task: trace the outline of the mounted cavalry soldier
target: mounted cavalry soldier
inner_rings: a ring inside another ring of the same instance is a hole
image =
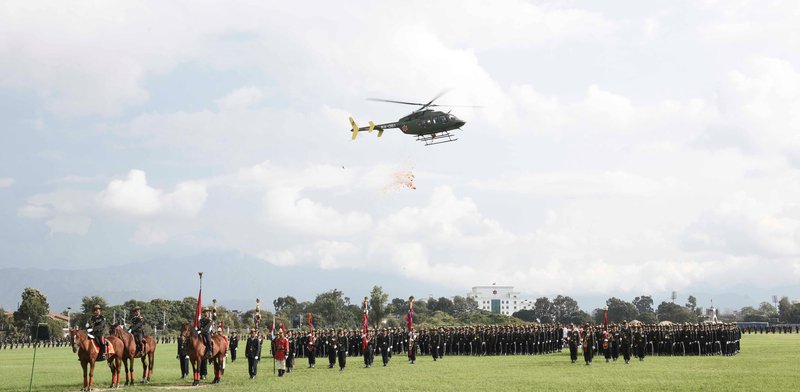
[[[143,355],[144,347],[143,348],[144,340],[144,333],[143,328],[145,324],[145,320],[141,314],[141,306],[137,306],[133,308],[134,315],[131,320],[131,326],[128,332],[134,336],[134,340],[136,345],[136,357]]]
[[[100,360],[105,360],[106,358],[105,342],[103,338],[105,327],[105,321],[102,315],[102,309],[100,305],[95,305],[93,309],[93,314],[90,319],[86,324],[87,332],[90,337],[94,339],[99,349],[98,358]]]
[[[214,331],[214,323],[216,320],[216,309],[208,307],[204,309],[203,314],[198,324],[199,333],[203,337],[206,348],[206,358],[211,358],[213,341],[212,342],[211,336]]]

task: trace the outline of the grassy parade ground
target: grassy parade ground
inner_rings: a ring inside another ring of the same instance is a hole
[[[419,356],[415,365],[408,364],[404,356],[395,356],[388,367],[382,367],[378,356],[373,368],[365,369],[361,358],[349,358],[344,372],[327,368],[327,358],[317,358],[317,369],[308,369],[306,358],[298,358],[295,371],[282,378],[273,375],[272,358],[266,357],[260,362],[257,379],[250,380],[247,373],[247,360],[242,355],[233,363],[229,363],[220,385],[210,385],[204,380],[200,387],[218,391],[407,391],[531,391],[535,390],[580,391],[644,391],[669,390],[684,391],[697,390],[710,391],[797,390],[800,386],[797,365],[799,359],[800,335],[796,334],[743,335],[741,353],[733,357],[647,357],[644,363],[634,360],[627,366],[622,361],[607,363],[599,356],[592,366],[570,363],[568,352],[540,356],[462,357],[448,356],[434,363],[431,358]],[[32,385],[32,391],[79,391],[83,378],[77,357],[68,347],[60,348],[41,348],[37,350]],[[29,387],[34,349],[0,350],[0,391],[26,391]],[[178,362],[175,358],[176,345],[159,345],[156,353],[155,368],[151,384],[126,388],[136,390],[170,390],[191,388],[191,376],[181,381]],[[98,364],[95,375],[96,390],[105,390],[110,381],[110,372],[106,364]],[[136,378],[141,376],[141,366],[137,359]]]

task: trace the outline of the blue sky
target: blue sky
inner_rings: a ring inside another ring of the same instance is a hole
[[[120,2],[116,3],[9,1],[0,8],[0,198],[0,267],[81,268],[211,252],[237,252],[274,265],[396,273],[424,285],[439,284],[444,292],[467,292],[471,286],[491,283],[508,284],[531,296],[564,293],[584,298],[695,291],[723,293],[749,286],[760,292],[800,285],[800,34],[797,2],[493,2],[471,1],[290,5],[284,2]],[[446,88],[452,89],[440,102],[484,107],[453,111],[467,122],[456,143],[427,148],[399,133],[349,139],[347,116],[362,123],[392,121],[408,113],[408,107],[366,101],[367,96],[424,102]],[[396,177],[413,171],[417,190],[397,186]],[[798,298],[798,291],[773,293]]]

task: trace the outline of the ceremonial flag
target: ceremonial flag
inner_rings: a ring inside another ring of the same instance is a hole
[[[308,314],[308,322],[310,330],[310,332],[312,332],[313,334],[313,329],[312,314],[310,311]]]
[[[408,331],[410,332],[413,326],[413,306],[414,298],[412,295],[409,300],[409,311],[406,317]]]
[[[367,342],[368,324],[368,297],[365,297],[363,304],[363,321],[362,325],[363,329],[362,344],[362,351],[366,351]]]
[[[198,297],[195,316],[194,319],[194,327],[195,329],[199,328],[199,320],[201,315],[202,307],[202,287],[199,292]]]
[[[275,334],[274,336],[275,322],[275,316],[273,316],[272,324],[270,330],[270,340],[273,340],[274,342]]]
[[[608,306],[605,306],[604,309],[604,331],[607,331],[608,329]]]
[[[194,320],[194,327],[195,329],[199,328],[199,321],[202,309],[202,280],[203,272],[198,272],[200,283],[199,291],[196,309]]]

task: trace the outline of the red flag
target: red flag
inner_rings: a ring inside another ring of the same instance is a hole
[[[202,289],[200,289],[197,302],[196,311],[194,319],[194,327],[195,329],[199,328],[199,320],[201,315],[202,305]]]
[[[272,324],[270,330],[270,339],[273,340],[274,340],[275,336],[274,334],[275,326],[275,317],[273,316]]]
[[[310,330],[310,332],[312,332],[313,334],[313,329],[312,314],[310,311],[308,314],[308,322]]]
[[[285,331],[286,330],[283,322],[281,322],[280,327],[281,331]]]
[[[363,314],[363,328],[362,347],[362,351],[366,351],[367,342],[368,324],[368,314],[366,309],[365,307]]]
[[[411,301],[409,311],[406,317],[408,331],[410,332],[413,326],[413,301]]]
[[[608,309],[606,306],[604,309],[604,331],[607,331],[608,329]]]

